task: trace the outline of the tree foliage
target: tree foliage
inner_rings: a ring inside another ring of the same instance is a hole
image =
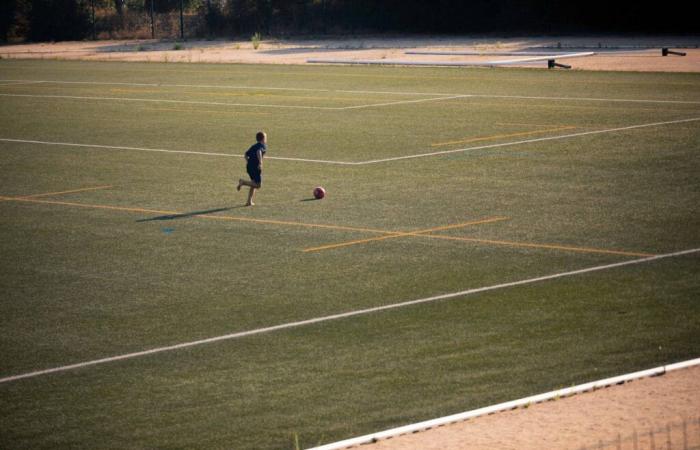
[[[75,40],[84,38],[88,32],[90,23],[87,7],[77,0],[31,0],[28,16],[28,39],[34,41],[48,41]]]
[[[150,15],[152,1],[155,14],[177,12],[181,5],[192,14],[199,15],[204,26],[197,32],[211,36],[249,35],[257,31],[265,35],[306,34],[390,33],[466,34],[473,33],[515,34],[530,33],[623,33],[627,32],[696,33],[698,28],[692,15],[682,13],[685,4],[679,0],[670,0],[663,5],[629,0],[608,1],[598,0],[556,2],[551,0],[183,0],[0,0],[0,40],[14,27],[31,40],[79,39],[87,35],[91,25],[88,10],[93,4],[121,18],[127,10],[132,14]]]

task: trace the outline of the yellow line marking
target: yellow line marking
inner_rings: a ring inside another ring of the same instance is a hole
[[[494,125],[504,125],[508,126],[512,125],[516,126],[539,127],[567,127],[576,128],[581,126],[566,125],[560,124],[534,124],[530,123],[510,122],[498,122]]]
[[[575,126],[561,126],[563,127],[551,128],[543,130],[537,130],[531,131],[497,135],[475,138],[431,144],[432,147],[447,146],[449,145],[460,144],[475,142],[488,140],[492,140],[505,138],[521,136],[551,132],[555,131],[559,131],[576,128]]]
[[[239,116],[240,115],[269,115],[272,113],[258,112],[243,112],[233,111],[211,110],[188,109],[166,108],[144,108],[145,110],[154,111],[178,112],[195,113],[207,113],[233,115]]]
[[[130,93],[165,94],[178,94],[199,95],[210,96],[241,97],[273,97],[297,99],[316,100],[331,100],[354,101],[364,100],[364,98],[350,97],[333,97],[311,96],[290,95],[262,93],[238,92],[218,92],[196,91],[173,91],[132,89],[116,88],[111,88],[110,91],[114,93]]]
[[[490,223],[509,219],[506,217],[495,217],[480,220],[451,225],[437,227],[409,232],[386,232],[391,234],[383,236],[371,238],[350,241],[309,248],[304,249],[303,252],[311,252],[338,248],[370,242],[402,237],[417,236],[421,236],[431,232],[447,230],[448,229],[460,228],[472,225]]]
[[[85,188],[78,189],[65,191],[45,193],[29,195],[17,197],[18,198],[24,199],[40,197],[59,195],[73,193],[89,191],[107,189],[114,187],[111,185],[101,186]]]
[[[309,252],[358,244],[372,241],[411,236],[421,236],[429,238],[519,247],[538,248],[579,252],[611,254],[629,256],[651,257],[656,255],[650,253],[634,252],[545,244],[526,243],[518,242],[480,239],[428,234],[432,232],[509,219],[505,217],[498,217],[452,225],[438,227],[410,232],[395,232],[384,230],[366,228],[284,221],[265,219],[258,219],[239,217],[196,214],[190,217],[220,220],[294,226],[375,233],[385,234],[379,237],[328,245],[320,247],[304,249],[303,252]],[[14,197],[0,196],[0,201],[10,201],[80,207],[84,208],[99,209],[177,216],[187,213],[175,211],[101,205],[57,201],[41,200],[29,197]],[[55,196],[58,193],[50,193]]]
[[[578,252],[589,253],[614,254],[615,255],[631,256],[648,257],[655,256],[655,254],[646,253],[592,248],[568,246],[551,244],[546,244],[528,243],[508,241],[480,239],[439,235],[427,234],[425,237],[440,239],[488,244],[508,246],[532,248],[538,248]]]
[[[0,201],[7,201],[16,200],[29,199],[39,197],[51,196],[58,195],[81,192],[88,191],[103,189],[108,189],[114,186],[110,185],[108,186],[101,186],[86,188],[65,191],[45,193],[29,195],[20,196],[12,197],[8,197],[0,196]]]
[[[350,231],[387,234],[392,232],[377,229],[332,225],[307,223],[275,220],[269,219],[258,219],[242,217],[228,216],[220,216],[200,214],[195,214],[190,216],[199,218],[268,224],[306,227]],[[56,205],[80,207],[85,208],[122,211],[174,216],[184,215],[188,213],[175,211],[113,206],[56,201],[42,200],[24,197],[14,197],[0,196],[0,200],[11,201]]]

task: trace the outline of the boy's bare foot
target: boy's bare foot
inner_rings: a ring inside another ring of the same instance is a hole
[[[241,182],[243,180],[239,179],[239,182],[237,186],[237,191],[240,191],[242,185]]]
[[[252,202],[248,202],[244,205],[247,206],[253,206],[256,204]]]

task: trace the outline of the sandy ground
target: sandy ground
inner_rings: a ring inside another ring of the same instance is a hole
[[[501,56],[443,56],[405,55],[408,50],[472,51],[487,52],[550,50],[554,52],[571,51],[593,51],[599,53],[593,56],[561,60],[577,70],[659,71],[670,72],[700,72],[700,37],[629,37],[600,36],[589,38],[580,37],[476,38],[364,38],[305,40],[266,40],[255,50],[250,41],[189,41],[181,43],[146,40],[120,41],[93,41],[12,45],[0,46],[0,58],[68,59],[124,61],[179,62],[293,64],[306,64],[308,59],[317,58],[422,61],[489,61],[514,58]],[[661,47],[683,50],[687,56],[661,56]],[[546,61],[523,65],[527,67],[546,67]]]
[[[599,390],[474,419],[417,433],[400,436],[356,448],[364,450],[490,450],[511,449],[516,450],[567,449],[577,450],[584,449],[666,449],[671,450],[700,449],[700,367],[674,371],[662,376],[646,378]]]

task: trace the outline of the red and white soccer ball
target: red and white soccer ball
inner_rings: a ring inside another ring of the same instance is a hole
[[[326,193],[325,189],[322,187],[319,186],[314,188],[313,193],[315,199],[322,199],[325,197]]]

